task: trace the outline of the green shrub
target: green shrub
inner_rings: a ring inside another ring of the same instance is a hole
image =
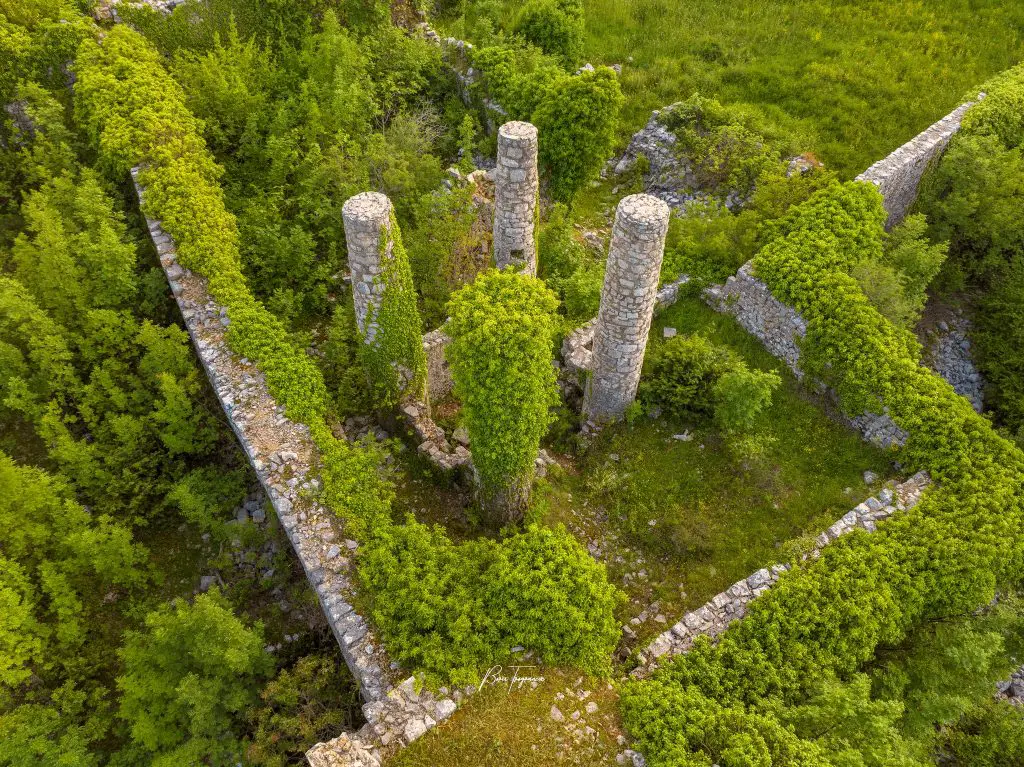
[[[310,745],[332,739],[340,732],[353,729],[351,719],[344,707],[357,708],[359,701],[348,678],[349,673],[333,648],[322,655],[310,655],[299,659],[292,667],[283,669],[260,692],[260,703],[249,710],[247,717],[253,732],[252,739],[245,752],[247,762],[267,767],[285,767],[301,760]]]
[[[584,25],[582,4],[569,0],[530,0],[521,11],[514,30],[524,37],[526,41],[542,49],[545,53],[559,58],[567,69],[572,69],[579,65],[582,56]]]
[[[656,347],[648,354],[639,393],[647,409],[659,409],[674,418],[704,418],[712,416],[725,433],[733,437],[750,433],[755,429],[759,417],[770,404],[773,392],[782,381],[776,373],[748,369],[742,359],[728,348],[716,346],[701,335],[675,337]]]
[[[256,701],[252,682],[267,677],[273,665],[272,658],[264,652],[261,624],[248,629],[234,614],[216,590],[198,596],[192,606],[180,600],[148,614],[144,632],[129,632],[120,653],[125,668],[117,683],[122,695],[119,714],[130,726],[132,741],[152,759],[152,764],[166,766],[204,760],[221,765],[234,763],[242,751],[234,733],[246,709]]]
[[[508,270],[483,272],[475,281],[454,293],[449,304],[448,334],[453,338],[446,352],[473,450],[473,463],[480,485],[480,501],[499,525],[521,519],[528,505],[540,440],[551,421],[549,410],[558,400],[552,356],[556,324],[554,313],[558,301],[539,279]]]
[[[675,337],[653,349],[646,359],[644,375],[640,388],[640,396],[648,409],[659,408],[669,416],[679,418],[710,416],[714,410],[714,390],[719,380],[725,373],[741,364],[737,357],[728,348],[716,346],[701,335]]]
[[[560,201],[569,201],[597,175],[610,153],[615,141],[619,111],[624,101],[615,72],[605,66],[556,82],[531,115],[531,120],[538,128],[540,161],[549,176],[549,189],[553,198]]]

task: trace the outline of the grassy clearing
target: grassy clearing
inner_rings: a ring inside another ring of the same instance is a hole
[[[586,0],[586,54],[592,63],[623,64],[622,85],[627,98],[623,122],[623,138],[643,125],[652,110],[700,91],[724,102],[746,102],[758,106],[781,123],[807,136],[809,147],[838,172],[851,177],[952,109],[969,89],[1020,60],[1024,52],[1024,5],[1003,0],[880,0],[838,3],[814,0]],[[511,20],[523,0],[506,0],[505,17]]]
[[[647,613],[635,629],[641,640],[659,633],[672,622],[743,576],[785,557],[784,544],[805,534],[820,532],[871,492],[862,479],[866,469],[886,478],[893,473],[890,457],[827,417],[818,404],[810,400],[794,377],[730,317],[716,313],[694,297],[682,300],[656,319],[650,344],[662,343],[662,327],[674,327],[681,334],[698,332],[739,352],[750,367],[777,371],[784,379],[765,420],[765,432],[774,440],[763,457],[752,461],[734,456],[711,425],[643,419],[639,424],[606,430],[582,459],[548,482],[542,493],[545,523],[564,523],[609,565],[610,577],[631,596],[621,616],[624,621]],[[690,434],[686,442],[674,435]]]
[[[607,681],[587,679],[571,673],[552,669],[523,669],[520,674],[545,677],[545,681],[532,690],[530,686],[510,690],[507,683],[486,686],[448,720],[400,752],[388,763],[390,767],[439,767],[472,765],[482,767],[546,767],[552,764],[590,766],[616,764],[615,755],[622,750],[617,741],[622,733],[617,711],[617,696]],[[557,722],[552,716],[553,704],[565,719]],[[507,666],[501,673],[509,677],[512,672]]]

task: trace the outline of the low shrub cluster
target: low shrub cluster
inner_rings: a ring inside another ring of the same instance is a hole
[[[640,388],[640,397],[647,409],[657,408],[675,418],[699,418],[712,416],[726,432],[741,433],[753,428],[759,414],[770,405],[772,393],[782,381],[776,373],[749,369],[739,355],[726,347],[716,346],[702,335],[675,337],[657,347],[646,357],[644,376]]]
[[[779,299],[796,308],[809,323],[801,365],[835,389],[846,412],[886,412],[911,435],[900,459],[908,469],[927,469],[938,483],[915,508],[894,516],[874,534],[851,533],[825,548],[819,558],[798,565],[750,607],[746,618],[729,629],[715,647],[703,639],[648,681],[629,683],[623,691],[624,721],[653,765],[846,764],[906,764],[904,729],[890,729],[872,740],[874,752],[865,744],[840,745],[828,738],[829,728],[788,729],[795,715],[833,685],[829,710],[837,717],[839,701],[856,695],[857,672],[884,647],[898,647],[917,626],[966,614],[991,601],[998,587],[1014,587],[1024,576],[1024,549],[1019,544],[1024,528],[1024,457],[943,380],[919,364],[917,343],[910,333],[893,325],[873,307],[850,272],[856,264],[881,258],[885,215],[878,192],[872,185],[853,183],[832,185],[795,207],[775,225],[772,239],[754,259],[756,273]],[[862,707],[879,706],[886,699],[860,695]],[[888,719],[901,724],[902,701],[888,701],[900,710]],[[933,725],[949,724],[947,716],[935,713]],[[851,748],[860,761],[839,757]]]
[[[240,268],[238,230],[216,182],[220,172],[200,137],[198,120],[185,108],[181,90],[162,68],[158,55],[140,34],[120,25],[107,33],[102,42],[86,41],[78,52],[76,109],[100,153],[102,165],[120,179],[134,166],[140,166],[139,182],[146,190],[142,209],[175,239],[181,264],[206,278],[211,296],[228,311],[230,347],[259,365],[273,394],[292,419],[306,423],[319,450],[324,501],[344,520],[348,533],[364,540],[359,572],[372,600],[372,614],[393,656],[442,678],[466,677],[504,655],[518,642],[537,650],[543,660],[575,665],[593,673],[607,673],[610,654],[619,636],[611,616],[615,593],[603,572],[564,529],[528,531],[501,544],[452,544],[440,530],[430,530],[412,521],[397,526],[390,518],[391,487],[378,473],[375,453],[334,438],[329,427],[326,387],[311,359],[290,343],[282,326],[251,294]],[[475,636],[465,621],[447,620],[457,615],[498,629]],[[439,587],[424,595],[423,584],[465,583],[465,589]],[[482,582],[471,575],[484,568],[495,576]],[[525,594],[521,583],[535,579],[538,587]],[[565,612],[567,598],[574,608]]]

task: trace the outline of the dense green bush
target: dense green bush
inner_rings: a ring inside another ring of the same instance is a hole
[[[645,360],[645,369],[639,392],[641,400],[648,409],[656,408],[675,418],[698,418],[712,416],[726,434],[737,435],[748,433],[755,428],[758,416],[770,405],[773,392],[782,381],[775,373],[749,369],[736,353],[726,347],[716,346],[701,335],[675,337],[655,347]]]
[[[499,543],[484,538],[454,546],[439,528],[430,529],[411,520],[388,536],[371,540],[368,554],[360,561],[360,574],[375,595],[372,610],[374,621],[389,639],[395,657],[408,666],[426,670],[434,679],[449,679],[456,683],[474,682],[481,669],[505,660],[513,646],[531,647],[543,663],[570,664],[593,674],[607,675],[619,631],[612,612],[621,597],[609,583],[603,565],[595,562],[562,527],[554,530],[533,526]]]
[[[571,69],[579,65],[582,55],[584,24],[582,3],[577,0],[531,0],[523,7],[516,24],[515,31],[524,37],[526,41],[538,47],[547,54],[558,57],[566,68]]]
[[[548,173],[550,194],[556,200],[569,201],[597,175],[610,154],[615,138],[618,115],[623,99],[616,74],[610,68],[600,67],[593,71],[585,71],[576,76],[564,79],[554,85],[549,93],[529,118],[538,128],[540,161]]]
[[[117,683],[122,695],[118,715],[127,722],[141,758],[149,758],[151,764],[167,767],[189,763],[231,764],[239,758],[242,747],[234,733],[247,708],[255,702],[252,681],[267,677],[272,667],[272,657],[263,651],[262,626],[246,627],[234,614],[219,593],[215,590],[197,597],[193,604],[180,601],[148,614],[143,632],[129,632],[120,653],[125,668]]]
[[[449,303],[450,319],[446,329],[452,340],[446,352],[472,446],[474,467],[480,487],[480,502],[497,527],[522,519],[529,505],[535,464],[541,439],[552,420],[549,410],[558,400],[552,356],[556,324],[554,313],[558,301],[540,279],[508,270],[483,272],[476,280],[455,293]]]
[[[566,205],[558,203],[553,206],[541,227],[538,239],[538,274],[559,297],[561,308],[570,322],[589,320],[597,314],[604,277],[604,259],[596,257],[578,240]]]

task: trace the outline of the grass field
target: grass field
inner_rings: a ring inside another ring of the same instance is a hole
[[[623,64],[622,83],[627,99],[622,129],[623,139],[644,124],[652,110],[700,91],[721,101],[752,103],[807,137],[807,146],[841,174],[852,177],[952,109],[970,89],[1024,57],[1024,4],[1011,0],[593,0],[586,0],[586,57],[594,63]],[[511,20],[524,0],[506,0],[506,20]]]

